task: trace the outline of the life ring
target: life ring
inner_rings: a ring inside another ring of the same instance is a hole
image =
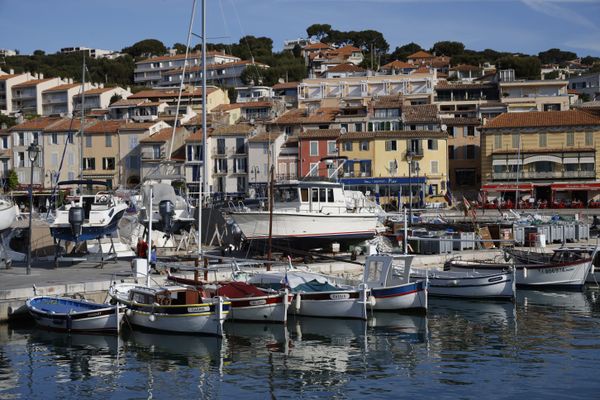
[[[99,197],[99,201],[100,203],[104,203],[108,202],[108,197],[107,195],[103,195]]]
[[[158,304],[161,305],[166,306],[171,305],[171,301],[170,292],[167,291],[167,292],[162,293],[157,299]]]

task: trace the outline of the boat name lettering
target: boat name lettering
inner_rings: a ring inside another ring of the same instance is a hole
[[[87,314],[87,317],[93,317],[100,316],[101,314],[100,312],[97,312],[93,313]]]
[[[335,300],[343,300],[351,298],[349,297],[351,296],[347,293],[340,293],[336,294],[332,294],[330,295],[330,299]]]
[[[554,268],[546,268],[542,270],[545,274],[549,274],[565,272],[568,270],[564,267],[556,267]]]
[[[262,299],[258,300],[252,300],[249,302],[250,306],[255,306],[262,305],[266,304],[266,300]]]
[[[189,307],[188,306],[187,311],[191,313],[204,312],[208,312],[210,311],[210,307],[204,306],[200,307]]]

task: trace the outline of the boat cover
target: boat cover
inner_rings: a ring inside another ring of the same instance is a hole
[[[255,286],[248,284],[244,282],[232,282],[222,286],[217,289],[217,295],[226,297],[231,298],[240,298],[261,296],[265,296],[267,294]]]
[[[50,297],[33,298],[30,305],[41,311],[50,313],[63,314],[75,312],[80,312],[110,307],[110,305],[87,302],[73,299]]]

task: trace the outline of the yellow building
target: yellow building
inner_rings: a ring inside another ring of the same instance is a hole
[[[84,179],[98,180],[107,182],[108,187],[118,187],[121,182],[118,166],[121,160],[119,158],[119,127],[123,124],[123,120],[109,120],[105,121],[99,121],[85,130],[84,135],[83,158],[83,175]]]
[[[488,122],[482,129],[481,150],[482,191],[486,193],[489,201],[496,198],[509,199],[514,202],[518,194],[519,200],[526,200],[530,205],[533,201],[568,202],[575,200],[584,204],[600,197],[600,169],[597,164],[600,153],[600,117],[580,110],[561,111],[512,113],[503,114]]]
[[[347,187],[368,192],[383,204],[397,205],[399,197],[406,204],[409,200],[409,193],[412,185],[413,203],[417,206],[425,196],[445,193],[448,173],[447,133],[439,131],[378,131],[376,132],[352,132],[341,135],[338,141],[339,156],[347,158],[343,166],[342,181]],[[409,165],[413,166],[409,172]]]

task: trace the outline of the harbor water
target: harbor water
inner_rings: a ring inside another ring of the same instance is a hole
[[[226,322],[224,339],[123,330],[119,336],[65,334],[40,330],[29,324],[0,325],[0,399],[164,399],[197,398],[271,399],[278,398],[355,398],[384,399],[396,398],[501,399],[598,398],[600,387],[596,372],[600,370],[600,290],[587,288],[584,293],[519,291],[516,303],[431,299],[427,316],[375,313],[367,322],[291,317],[286,325]]]

